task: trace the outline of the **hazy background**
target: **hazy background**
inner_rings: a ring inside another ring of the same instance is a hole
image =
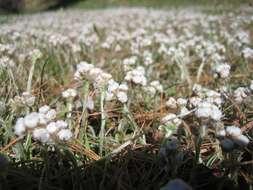
[[[183,6],[194,6],[198,5],[203,6],[222,6],[231,7],[231,6],[235,7],[242,4],[249,6],[253,4],[253,0],[0,0],[0,7],[2,11],[13,12],[33,12],[47,10],[51,9],[66,8],[76,8],[89,9],[106,8],[110,7],[133,6],[140,6],[158,8],[174,7]]]

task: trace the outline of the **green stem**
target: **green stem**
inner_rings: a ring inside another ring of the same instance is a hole
[[[27,159],[30,159],[31,157],[31,150],[30,149],[31,145],[32,135],[29,133],[28,132],[24,146],[25,152]]]
[[[101,126],[99,136],[99,155],[102,156],[103,156],[103,150],[104,140],[105,130],[106,118],[106,114],[104,109],[105,93],[105,88],[102,88],[101,91],[100,103],[101,119]]]
[[[81,126],[83,122],[84,124],[84,132],[82,136],[81,134],[80,137],[83,141],[83,135],[84,135],[85,146],[89,148],[89,142],[87,134],[88,120],[87,104],[89,93],[89,83],[87,80],[84,85],[83,92],[84,92],[83,99],[83,105],[82,114],[81,118],[82,116],[82,120],[80,124]]]
[[[200,161],[200,153],[202,141],[202,138],[199,136],[198,136],[195,143],[195,164],[198,164]]]

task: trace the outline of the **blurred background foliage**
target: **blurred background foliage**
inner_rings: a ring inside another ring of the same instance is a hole
[[[76,8],[90,9],[105,8],[111,7],[128,6],[141,6],[157,8],[163,8],[172,7],[197,5],[206,6],[204,5],[211,6],[221,6],[219,5],[226,6],[236,6],[240,4],[245,4],[249,6],[253,4],[253,0],[0,0],[0,6],[2,10],[16,12],[29,12],[46,10],[54,8],[63,8],[67,7]]]

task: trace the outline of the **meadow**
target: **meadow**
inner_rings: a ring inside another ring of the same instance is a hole
[[[140,8],[135,1],[126,1],[123,7],[116,7],[116,0],[106,4],[83,1],[69,9],[21,15],[0,16],[0,189],[7,190],[74,190],[89,189],[136,190],[143,189],[147,190],[234,189],[252,190],[253,180],[253,77],[253,8],[245,5],[238,5],[236,0],[232,6],[219,6],[215,8],[196,6],[166,7],[159,0],[159,7],[152,1]]]

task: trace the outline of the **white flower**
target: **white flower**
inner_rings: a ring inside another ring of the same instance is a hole
[[[33,112],[25,116],[24,121],[25,126],[29,128],[34,128],[38,125],[39,121],[39,114],[35,112]]]
[[[226,130],[223,129],[216,132],[217,137],[222,138],[226,136]]]
[[[221,105],[223,101],[221,97],[221,94],[213,90],[207,90],[205,93],[206,97],[207,95],[206,101],[212,103],[216,104],[217,105]]]
[[[87,103],[86,105],[89,110],[93,110],[94,108],[94,102],[91,96],[88,96]]]
[[[40,113],[39,114],[39,124],[42,125],[46,125],[48,121],[48,120],[44,114]]]
[[[68,99],[72,99],[76,97],[77,95],[77,91],[74,89],[68,89],[62,92],[62,97]]]
[[[167,114],[165,117],[162,118],[161,122],[166,125],[172,125],[179,126],[182,122],[182,120],[177,117],[178,116],[172,113]]]
[[[152,81],[150,84],[150,86],[154,87],[157,91],[161,93],[162,91],[163,93],[163,87],[160,83],[160,82],[156,80],[157,81]]]
[[[202,100],[201,98],[197,97],[191,97],[189,100],[190,103],[192,107],[196,107]]]
[[[28,92],[23,92],[22,95],[23,99],[24,103],[23,101],[24,104],[29,106],[33,106],[35,102],[35,97]]]
[[[55,122],[57,127],[60,128],[67,128],[68,126],[67,122],[66,122],[62,120],[58,120]]]
[[[231,69],[230,65],[226,64],[216,64],[213,69],[214,71],[215,77],[226,78],[229,76],[230,72],[230,67]]]
[[[113,80],[111,79],[108,83],[108,91],[112,92],[117,90],[119,88],[119,84]]]
[[[245,98],[247,97],[248,89],[243,87],[238,87],[240,88],[237,88],[234,92],[235,101],[238,103],[242,103]]]
[[[118,99],[121,103],[126,103],[128,99],[127,94],[124,92],[119,91],[116,95]]]
[[[227,126],[225,130],[226,130],[226,134],[229,136],[234,136],[232,137],[240,136],[242,133],[240,128],[236,126]]]
[[[195,111],[195,115],[199,118],[210,118],[216,121],[219,121],[221,119],[222,115],[222,113],[217,106],[208,102],[200,102],[197,106],[197,110]]]
[[[125,77],[126,82],[127,81],[131,81],[136,84],[139,84],[143,86],[146,86],[147,82],[147,80],[145,76],[145,69],[142,67],[140,66],[130,71],[128,71]]]
[[[63,129],[59,131],[58,134],[57,134],[60,140],[67,141],[71,139],[73,135],[71,131],[68,129]]]
[[[154,87],[150,86],[144,86],[143,88],[147,93],[153,97],[156,93],[156,89]]]
[[[194,93],[195,92],[198,96],[202,91],[203,89],[201,85],[197,84],[194,84],[192,89]]]
[[[25,134],[26,128],[25,124],[24,123],[24,118],[19,118],[16,123],[14,127],[14,132],[17,136],[21,136]]]
[[[94,68],[94,65],[88,63],[84,61],[82,62],[80,62],[77,66],[77,70],[74,75],[74,78],[77,80],[79,80],[84,76],[88,74],[90,70]]]
[[[42,56],[42,54],[40,50],[38,49],[34,49],[29,53],[33,61],[37,61],[36,60],[41,58]]]
[[[50,122],[46,127],[47,131],[51,134],[56,132],[59,128],[57,124],[55,123],[57,122]]]
[[[48,119],[50,121],[54,120],[55,119],[57,114],[55,110],[54,109],[50,109],[45,116],[47,120]]]
[[[132,77],[132,81],[137,84],[147,85],[146,84],[146,78],[143,76],[139,76],[137,75]]]
[[[50,141],[50,135],[46,129],[44,128],[37,128],[39,129],[34,129],[32,135],[34,139],[39,141],[43,143],[46,143]]]
[[[177,104],[181,107],[186,106],[187,102],[187,99],[183,98],[178,98],[177,100]]]
[[[244,59],[247,59],[245,60],[249,59],[253,59],[253,49],[246,47],[248,48],[243,49],[242,53],[244,57]]]
[[[166,100],[166,105],[168,108],[175,109],[177,108],[177,101],[172,97],[171,96],[167,102]]]
[[[242,135],[239,136],[235,137],[234,136],[233,140],[235,143],[241,147],[246,147],[249,143],[250,142],[248,138],[246,136]]]
[[[117,88],[122,91],[127,91],[128,89],[128,88],[127,84],[119,84],[121,85]]]
[[[250,86],[250,90],[253,91],[253,80],[251,80]]]
[[[116,96],[119,101],[123,103],[127,102],[128,98],[127,96],[127,92],[125,92],[129,89],[128,88],[126,84],[120,84],[116,82],[113,79],[109,80],[108,85],[108,91],[106,93],[106,100],[109,101],[114,100],[112,99]]]
[[[46,114],[50,109],[51,108],[47,105],[45,105],[39,108],[39,113],[44,114]]]

